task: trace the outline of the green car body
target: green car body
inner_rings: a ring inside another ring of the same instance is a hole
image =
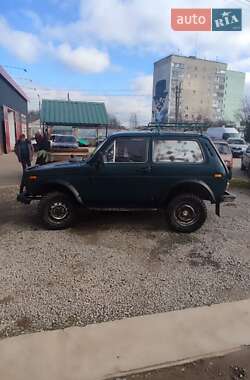
[[[73,202],[87,208],[114,209],[168,209],[168,205],[179,195],[188,194],[199,197],[202,201],[206,200],[216,205],[217,214],[219,214],[219,204],[229,196],[226,192],[229,179],[229,173],[219,154],[209,138],[198,134],[150,132],[127,132],[115,134],[106,139],[97,149],[91,157],[84,161],[76,162],[53,163],[42,166],[31,167],[25,171],[22,181],[25,191],[18,195],[18,200],[27,203],[35,199],[40,199],[41,201],[51,193],[64,194]],[[69,225],[57,222],[58,229]],[[186,232],[185,227],[179,230]],[[190,212],[188,207],[184,213]]]

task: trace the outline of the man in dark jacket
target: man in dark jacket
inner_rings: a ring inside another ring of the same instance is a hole
[[[15,148],[15,152],[20,163],[21,163],[23,169],[24,171],[27,167],[31,166],[31,162],[33,157],[34,150],[32,145],[30,141],[27,139],[26,138],[24,134],[21,134],[20,138],[19,139],[16,143]]]

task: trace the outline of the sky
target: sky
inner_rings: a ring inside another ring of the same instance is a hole
[[[229,68],[246,72],[246,93],[250,93],[250,0],[139,0],[1,0],[0,27],[0,63],[24,90],[29,98],[29,109],[38,109],[39,98],[66,99],[68,91],[71,100],[104,101],[107,107],[108,112],[114,115],[123,123],[128,125],[131,113],[136,113],[139,123],[146,123],[150,121],[151,114],[153,62],[170,54],[195,55],[200,58],[216,60],[228,63]],[[243,30],[239,32],[178,32],[171,30],[170,16],[171,8],[191,8],[243,8]]]

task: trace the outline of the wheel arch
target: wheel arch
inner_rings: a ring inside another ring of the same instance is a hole
[[[77,203],[84,205],[84,202],[82,198],[76,188],[71,184],[65,181],[52,181],[45,184],[41,187],[41,195],[43,195],[47,194],[51,192],[57,191],[65,193],[73,197]]]
[[[188,193],[196,195],[200,197],[201,199],[210,201],[212,203],[216,203],[216,200],[214,195],[212,191],[209,186],[205,183],[201,181],[185,181],[177,184],[171,188],[165,200],[165,203],[169,203],[174,197],[182,193]]]

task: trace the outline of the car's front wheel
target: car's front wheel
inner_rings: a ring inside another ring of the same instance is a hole
[[[76,213],[76,207],[72,198],[66,194],[58,192],[52,192],[44,196],[39,203],[38,208],[39,215],[43,223],[47,228],[52,230],[63,229],[70,227],[73,223],[75,219]]]
[[[205,204],[203,200],[196,195],[192,194],[180,194],[173,198],[168,205],[166,212],[167,221],[171,229],[180,232],[188,233],[193,232],[200,228],[204,223],[207,217],[207,209]]]

